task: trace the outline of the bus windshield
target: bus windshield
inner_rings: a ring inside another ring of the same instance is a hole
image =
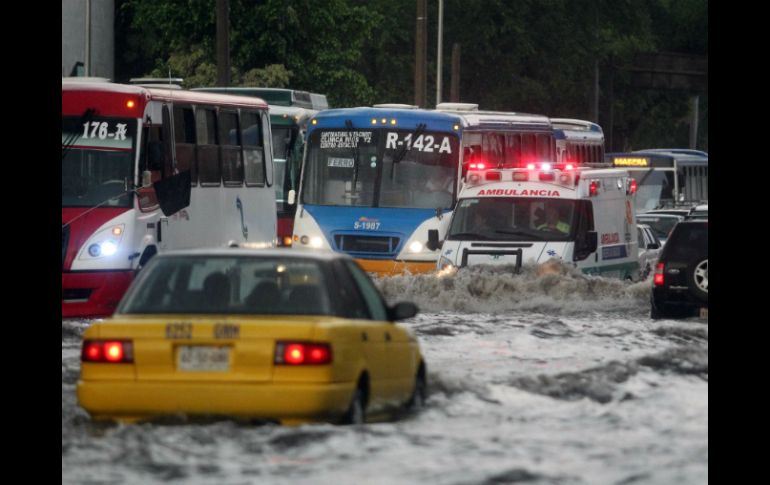
[[[673,169],[667,169],[652,168],[641,170],[629,170],[630,176],[636,180],[638,185],[636,196],[636,212],[643,212],[666,206],[670,206],[674,205],[674,173]]]
[[[496,198],[468,198],[459,200],[447,237],[448,240],[494,240],[517,241],[565,241],[574,239],[574,229],[578,219],[575,215],[575,200],[558,200],[542,198],[494,197]]]
[[[390,129],[386,130],[316,130],[310,135],[303,191],[303,203],[310,204],[340,206],[408,208],[451,208],[453,204],[458,170],[458,137],[453,134],[429,131],[419,128],[415,130]]]
[[[127,188],[131,186],[133,181],[133,165],[135,151],[136,121],[129,119],[106,118],[92,117],[87,120],[77,117],[62,117],[62,207],[90,207],[102,204],[111,207],[130,207],[133,200],[130,194],[126,194]]]

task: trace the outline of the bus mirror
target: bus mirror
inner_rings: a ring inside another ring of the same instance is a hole
[[[438,235],[438,229],[429,229],[428,232],[428,240],[426,246],[429,250],[436,250],[440,248],[440,243]]]
[[[294,189],[290,189],[287,196],[287,201],[288,205],[294,205],[296,197],[296,192]]]
[[[157,171],[161,170],[163,158],[162,153],[162,146],[160,141],[150,141],[148,144],[147,169],[153,171]]]
[[[151,171],[147,170],[146,170],[142,172],[142,184],[141,182],[142,187],[147,187],[151,185],[152,183],[152,175]]]

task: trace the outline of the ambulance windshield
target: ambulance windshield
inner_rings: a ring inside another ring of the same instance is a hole
[[[566,241],[574,239],[576,221],[575,212],[576,200],[541,198],[495,197],[493,198],[468,198],[459,200],[447,237],[450,240],[489,240],[512,241]]]

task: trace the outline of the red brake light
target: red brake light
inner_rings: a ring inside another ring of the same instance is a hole
[[[489,171],[491,172],[486,172],[485,177],[486,175],[486,180],[491,181],[500,181],[501,179],[501,173],[497,171]]]
[[[662,286],[664,283],[664,270],[665,264],[659,261],[656,265],[653,283],[656,286]]]
[[[276,346],[274,363],[280,365],[319,365],[331,363],[332,359],[331,347],[329,343],[280,342]]]
[[[86,362],[109,363],[129,363],[133,362],[133,350],[131,341],[112,341],[84,340],[81,355],[81,361]]]
[[[632,178],[630,182],[630,194],[632,194],[636,193],[638,187],[637,184],[636,180]]]
[[[102,350],[101,342],[84,341],[82,349],[81,361],[97,361],[101,360]]]
[[[598,184],[595,180],[590,182],[589,187],[589,194],[590,196],[594,196],[598,194]]]

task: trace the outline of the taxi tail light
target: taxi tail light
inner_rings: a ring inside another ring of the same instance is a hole
[[[122,340],[85,340],[82,347],[81,358],[81,362],[112,363],[133,363],[133,346],[132,341]]]
[[[660,262],[656,264],[653,282],[655,286],[660,286],[664,285],[664,273],[665,263]]]
[[[332,361],[332,352],[331,345],[327,343],[287,342],[277,342],[274,359],[274,364],[279,365],[319,365],[330,364]]]

